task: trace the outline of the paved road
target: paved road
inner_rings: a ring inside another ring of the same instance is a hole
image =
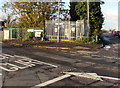
[[[35,85],[43,85],[48,87],[51,86],[108,86],[111,88],[114,86],[118,86],[119,84],[119,82],[113,79],[114,78],[117,78],[119,75],[118,66],[120,62],[120,60],[116,59],[108,59],[105,57],[100,57],[96,56],[96,53],[98,52],[86,52],[80,51],[76,52],[70,51],[55,51],[39,49],[24,48],[20,47],[16,47],[5,45],[3,45],[3,52],[1,53],[2,55],[2,61],[4,64],[0,66],[1,69],[3,69],[3,75],[2,73],[3,81],[3,86],[25,86],[29,88],[30,87],[35,87]],[[62,72],[66,72],[93,73],[97,73],[87,77],[75,76],[75,74],[67,74]],[[99,77],[97,78],[96,79],[96,74],[98,74],[98,76],[102,76],[113,77],[113,78],[102,78],[102,82]]]
[[[106,42],[106,44],[120,44],[120,38],[119,40],[118,36],[115,36],[108,34],[105,33],[104,35],[103,33],[104,39]]]
[[[119,53],[120,49],[120,38],[119,40],[118,36],[113,36],[108,34],[104,34],[104,41],[106,45],[103,49],[100,49],[99,51],[101,55],[111,57],[115,59],[120,59],[120,51]]]

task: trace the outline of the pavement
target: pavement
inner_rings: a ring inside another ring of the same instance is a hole
[[[46,49],[35,48],[27,47],[20,47],[8,45],[3,44],[2,49],[2,51],[0,55],[0,59],[2,63],[3,64],[0,64],[1,73],[2,82],[2,86],[6,88],[6,87],[19,88],[17,87],[24,88],[22,87],[29,88],[38,88],[43,87],[47,88],[52,87],[58,88],[59,87],[69,87],[67,88],[76,87],[80,87],[84,88],[89,87],[113,88],[115,87],[119,88],[120,83],[119,74],[119,69],[120,59],[118,58],[112,58],[117,56],[111,56],[107,53],[111,50],[111,54],[116,48],[116,44],[112,44],[105,47],[107,48],[102,48],[97,51],[87,51],[83,50],[75,51],[69,51],[60,49],[56,50]]]

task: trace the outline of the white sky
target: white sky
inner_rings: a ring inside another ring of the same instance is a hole
[[[118,1],[120,0],[102,0],[106,3],[105,4],[101,5],[102,11],[105,18],[105,23],[104,21],[103,29],[115,29],[116,27],[117,25],[118,27]],[[0,19],[4,19],[5,18],[5,14],[2,13],[0,9],[0,12]],[[3,5],[2,1],[3,2],[7,0],[0,0],[0,7],[1,9],[1,6]],[[64,0],[62,1],[69,2],[69,0],[68,0]]]
[[[103,27],[103,29],[115,29],[116,27],[117,25],[118,27],[118,2],[117,1],[115,2],[111,1],[113,2],[109,2],[106,0],[105,4],[104,4],[101,6],[103,14],[105,18],[105,20],[104,24],[105,24]]]

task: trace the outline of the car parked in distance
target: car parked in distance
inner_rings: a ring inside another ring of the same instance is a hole
[[[120,40],[120,34],[119,32],[118,37]]]
[[[114,36],[119,36],[120,31],[113,31],[110,33]]]

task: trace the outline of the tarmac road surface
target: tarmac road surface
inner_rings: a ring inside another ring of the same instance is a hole
[[[114,86],[118,86],[120,83],[118,80],[119,74],[119,67],[120,60],[118,59],[109,59],[101,57],[96,57],[94,52],[89,54],[87,52],[83,52],[63,51],[64,50],[58,51],[38,49],[26,48],[19,47],[15,47],[8,45],[4,45],[2,46],[2,50],[1,57],[2,65],[0,65],[0,69],[2,69],[2,77],[3,81],[2,85],[5,87],[6,86],[13,86],[16,88],[18,88],[18,86],[26,87],[30,88],[30,87],[34,88],[38,88],[41,86],[49,87],[51,86],[55,86],[55,88],[58,86],[69,86],[67,87],[76,86],[100,86],[98,87],[108,86],[109,88],[113,88]],[[75,74],[76,72],[79,73],[93,73],[95,74],[84,76],[80,76],[80,74]],[[73,72],[73,74],[67,73],[64,72]],[[102,78],[99,76],[104,76],[107,78]]]

